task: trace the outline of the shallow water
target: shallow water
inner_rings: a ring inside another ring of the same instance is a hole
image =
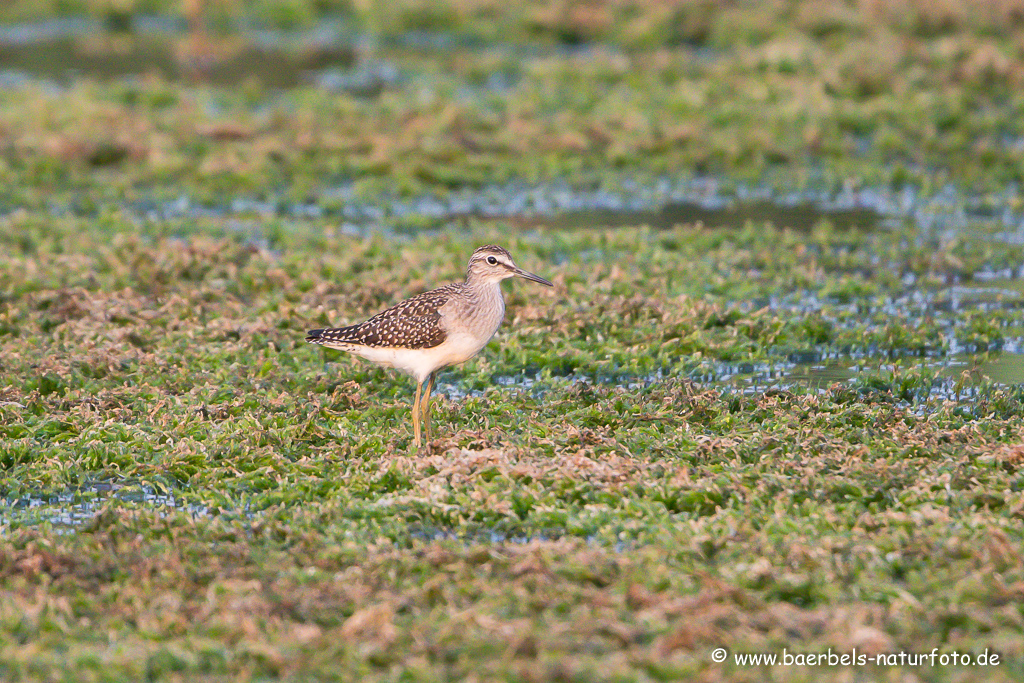
[[[838,229],[855,229],[870,230],[876,228],[883,219],[880,214],[868,208],[832,209],[810,202],[788,205],[767,201],[729,202],[717,207],[714,203],[702,203],[695,201],[683,201],[676,203],[667,203],[659,208],[627,210],[595,209],[563,212],[553,214],[513,215],[506,218],[507,222],[520,227],[543,227],[553,229],[578,229],[609,228],[644,225],[657,229],[668,229],[679,225],[696,224],[708,228],[741,227],[749,223],[767,223],[807,232],[825,219]]]
[[[1008,207],[1024,205],[1024,199],[1008,193],[1005,211],[991,212],[982,209],[993,199],[946,195],[924,196],[900,190],[873,188],[835,192],[816,191],[780,192],[767,187],[727,184],[713,178],[682,174],[651,179],[622,178],[599,189],[583,189],[558,181],[540,184],[513,183],[461,189],[410,198],[384,195],[368,198],[361,196],[352,182],[336,185],[301,203],[283,197],[259,199],[237,197],[219,205],[202,204],[184,195],[172,200],[137,200],[120,208],[140,220],[221,219],[235,221],[239,233],[260,232],[254,220],[277,218],[299,221],[333,219],[342,233],[360,237],[378,233],[397,238],[433,229],[460,228],[469,219],[501,222],[524,229],[563,230],[647,226],[660,230],[682,225],[701,225],[707,228],[741,228],[765,223],[804,232],[826,222],[838,230],[887,230],[915,224],[917,240],[939,243],[963,236],[1012,244],[1024,244],[1024,214]],[[85,214],[72,202],[50,206],[53,213]],[[993,270],[979,274],[981,278],[993,279],[1018,273]]]
[[[156,76],[169,81],[200,82],[213,85],[233,85],[251,81],[273,88],[289,88],[306,83],[343,90],[365,88],[368,81],[349,71],[356,65],[356,51],[350,41],[343,41],[330,26],[292,36],[273,32],[246,31],[238,38],[225,39],[203,34],[188,34],[181,23],[168,19],[146,17],[129,23],[124,31],[105,31],[100,21],[78,18],[0,27],[0,82],[11,88],[29,79],[41,79],[65,86],[79,78],[103,80]],[[377,89],[386,81],[378,77]]]
[[[105,509],[113,502],[127,506],[168,511],[185,510],[195,518],[208,516],[209,512],[205,506],[187,504],[171,495],[158,493],[149,487],[110,483],[98,483],[56,495],[39,496],[31,495],[0,501],[0,529],[11,523],[49,525],[55,528],[70,531],[88,522]]]
[[[553,378],[542,377],[539,372],[494,376],[496,386],[525,391],[538,398],[569,383],[596,383],[638,389],[675,377],[690,380],[708,388],[754,395],[773,390],[816,390],[822,393],[836,383],[853,385],[869,377],[878,377],[900,372],[917,372],[932,378],[930,387],[915,394],[915,401],[942,400],[961,400],[983,382],[996,386],[1009,386],[1024,383],[1024,356],[1019,353],[991,353],[978,355],[963,353],[941,356],[907,356],[894,360],[880,358],[876,355],[808,352],[792,355],[788,360],[730,363],[703,363],[689,370],[683,366],[639,376],[626,373],[611,373],[591,375],[575,374]],[[460,400],[468,396],[483,396],[483,391],[466,389],[457,382],[438,381],[438,392],[451,400]]]

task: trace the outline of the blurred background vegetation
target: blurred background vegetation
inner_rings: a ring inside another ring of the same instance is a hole
[[[933,38],[973,31],[984,37],[1019,38],[1024,19],[1024,3],[1020,0],[989,0],[981,3],[952,0],[669,0],[529,0],[513,3],[495,0],[173,0],[11,0],[0,7],[0,20],[9,22],[35,20],[48,17],[88,15],[104,19],[114,26],[137,14],[170,14],[187,21],[199,16],[214,31],[230,31],[240,25],[258,25],[283,29],[307,27],[326,16],[345,16],[357,21],[366,29],[389,33],[417,30],[455,31],[483,39],[546,40],[567,43],[590,41],[611,42],[624,47],[641,48],[687,44],[720,47],[739,44],[756,44],[785,34],[800,33],[819,40],[863,37],[865,33],[886,32],[908,37]]]
[[[357,193],[413,195],[495,183],[560,181],[595,188],[638,175],[643,183],[665,175],[694,174],[834,192],[845,187],[914,185],[929,194],[951,182],[978,192],[1002,191],[1024,179],[1024,0],[965,3],[954,0],[825,0],[750,2],[734,0],[604,0],[600,1],[400,0],[16,0],[0,5],[0,127],[5,145],[0,146],[0,202],[38,206],[41,193],[72,189],[89,204],[124,198],[131,188],[207,201],[226,193],[320,201],[319,190],[353,180]]]

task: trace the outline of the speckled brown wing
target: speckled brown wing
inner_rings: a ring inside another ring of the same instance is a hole
[[[447,334],[440,325],[441,317],[440,310],[456,292],[460,284],[456,283],[414,296],[391,307],[360,324],[339,328],[310,330],[305,341],[329,346],[333,344],[351,344],[379,348],[405,348],[412,349],[431,348],[439,345],[445,341]]]

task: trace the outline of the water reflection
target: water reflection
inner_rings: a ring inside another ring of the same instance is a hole
[[[92,519],[108,506],[113,501],[138,507],[168,511],[174,510],[188,512],[193,518],[206,516],[210,513],[205,506],[186,503],[172,495],[157,492],[148,486],[117,484],[100,482],[54,495],[29,495],[7,500],[0,500],[0,530],[13,523],[34,525],[47,524],[59,529],[71,530]]]
[[[883,217],[870,208],[836,209],[808,202],[791,205],[775,203],[770,201],[732,202],[719,205],[709,202],[684,201],[676,203],[667,203],[657,209],[621,210],[598,209],[562,212],[553,214],[516,215],[506,219],[512,224],[524,227],[545,227],[555,229],[579,229],[644,225],[659,229],[666,229],[685,224],[700,224],[708,228],[741,227],[749,223],[768,223],[801,231],[809,231],[824,220],[829,221],[835,228],[843,230],[858,229],[867,230],[876,229]]]
[[[1006,387],[1024,383],[1024,354],[1002,353],[905,356],[896,360],[881,360],[876,355],[810,351],[793,354],[783,360],[735,363],[707,362],[688,368],[684,362],[673,368],[660,370],[644,375],[616,372],[554,376],[537,371],[493,377],[497,386],[525,391],[540,399],[550,391],[563,388],[566,383],[596,383],[621,387],[632,390],[642,389],[674,377],[688,379],[708,388],[754,395],[774,390],[824,392],[837,384],[851,386],[867,381],[885,384],[884,378],[910,373],[921,377],[914,390],[914,401],[961,400],[977,391],[983,385]],[[482,396],[484,391],[467,390],[459,384],[441,381],[437,391],[452,400],[460,400],[468,396]]]

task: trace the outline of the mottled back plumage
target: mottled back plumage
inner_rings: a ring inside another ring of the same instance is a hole
[[[374,348],[397,347],[414,349],[431,348],[444,342],[448,334],[440,326],[441,315],[440,310],[463,285],[459,283],[453,283],[409,298],[379,313],[362,323],[340,328],[310,330],[306,338],[307,342],[322,344],[339,343],[349,343]]]

